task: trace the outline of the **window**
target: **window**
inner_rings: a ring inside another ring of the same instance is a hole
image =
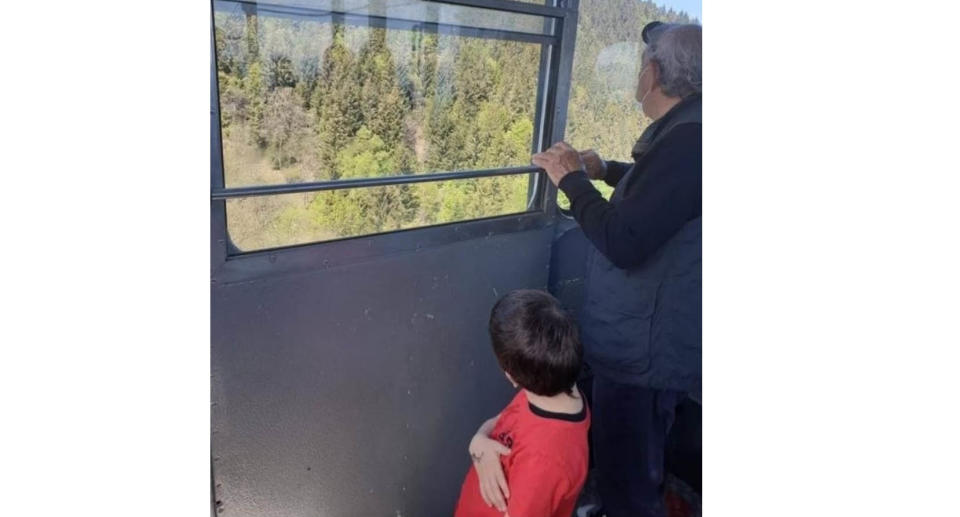
[[[538,138],[537,104],[543,49],[556,42],[550,17],[433,2],[402,0],[296,0],[274,3],[214,1],[214,31],[221,128],[224,188],[251,189],[251,195],[226,197],[227,228],[233,244],[244,252],[536,210],[537,181],[529,160]],[[256,187],[325,183],[350,186],[263,195]],[[512,173],[448,180],[450,172],[508,168]],[[405,181],[367,186],[351,181],[403,177]],[[445,181],[421,181],[440,172]]]
[[[631,150],[635,141],[650,122],[643,114],[635,99],[635,95],[643,45],[640,31],[646,24],[655,21],[678,23],[693,23],[697,21],[685,14],[649,1],[625,0],[580,0],[578,25],[566,129],[566,140],[578,150],[593,149],[604,159],[632,162]],[[605,197],[609,197],[613,189],[601,181],[593,182]],[[569,209],[569,202],[562,193],[558,197],[558,206]]]
[[[227,201],[227,215],[233,243],[242,250],[254,250],[338,239],[342,238],[521,212],[527,211],[528,175],[507,176],[345,189],[232,199]]]

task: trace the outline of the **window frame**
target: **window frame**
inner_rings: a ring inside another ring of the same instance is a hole
[[[215,35],[214,2],[210,1],[211,52],[211,277],[214,284],[247,281],[269,275],[325,268],[396,253],[414,251],[468,239],[535,230],[552,225],[559,213],[556,202],[557,189],[547,178],[544,170],[534,166],[512,167],[302,183],[225,187]],[[226,200],[236,198],[408,184],[423,182],[459,180],[530,173],[528,210],[524,212],[412,228],[252,251],[242,251],[232,244],[227,226]],[[531,152],[537,152],[564,138],[578,16],[578,0],[547,0],[547,5],[522,3],[511,0],[428,0],[438,3],[490,9],[495,11],[544,16],[544,23],[553,24],[551,35],[537,35],[494,29],[470,28],[471,36],[499,39],[534,39],[541,42],[541,55],[536,97],[535,122]],[[406,22],[379,17],[385,28],[409,29],[416,26]],[[420,25],[442,26],[418,21]]]

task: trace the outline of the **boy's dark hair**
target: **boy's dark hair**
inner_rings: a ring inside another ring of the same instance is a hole
[[[554,297],[542,290],[514,290],[503,296],[492,308],[489,324],[489,329],[495,354],[501,367],[522,387],[538,395],[551,396],[570,391],[579,375],[583,353],[577,326],[573,318]]]

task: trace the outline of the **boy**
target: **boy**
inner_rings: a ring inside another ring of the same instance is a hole
[[[550,294],[535,290],[517,290],[503,296],[492,309],[489,326],[494,353],[509,382],[521,389],[503,411],[483,424],[471,441],[469,451],[474,463],[463,483],[455,517],[570,517],[587,474],[589,411],[575,384],[581,365],[582,349],[575,321]]]

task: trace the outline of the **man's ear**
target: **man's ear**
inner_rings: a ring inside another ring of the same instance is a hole
[[[653,83],[651,87],[651,91],[659,89],[660,81],[660,77],[661,73],[657,62],[651,59],[648,64],[649,69],[650,67],[650,72],[651,79]]]

